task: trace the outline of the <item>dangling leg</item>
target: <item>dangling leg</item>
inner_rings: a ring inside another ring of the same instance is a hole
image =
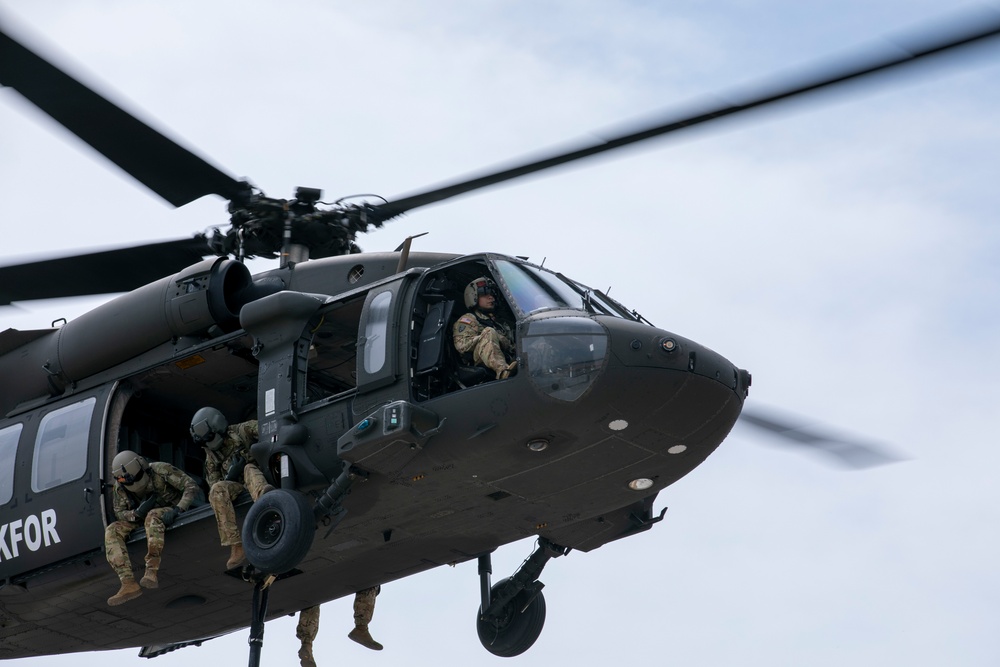
[[[152,510],[147,514],[144,524],[147,542],[147,553],[145,561],[146,568],[144,575],[139,583],[143,588],[152,589],[158,588],[158,572],[165,540],[164,535],[166,528],[162,521],[162,516],[170,508],[158,508]]]
[[[108,526],[105,533],[105,545],[107,560],[121,581],[120,590],[107,601],[110,606],[117,606],[142,595],[142,590],[135,580],[125,542],[129,533],[138,526],[132,522],[117,521]]]
[[[300,610],[298,622],[296,629],[296,637],[300,640],[301,644],[298,654],[300,661],[301,667],[317,667],[312,652],[313,643],[318,633],[320,612],[320,606],[315,606]]]
[[[255,502],[264,494],[275,489],[275,487],[269,484],[263,474],[257,466],[252,463],[248,463],[244,469],[244,484],[247,490]]]
[[[354,604],[354,611],[355,627],[347,636],[354,641],[372,650],[382,650],[383,646],[371,637],[368,627],[373,617],[376,597],[381,587],[375,587],[356,592]]]
[[[219,481],[212,485],[209,494],[209,500],[215,513],[221,544],[231,548],[230,556],[226,564],[226,570],[239,566],[245,560],[239,528],[236,522],[236,514],[233,505],[233,501],[244,489],[243,485],[233,481]]]

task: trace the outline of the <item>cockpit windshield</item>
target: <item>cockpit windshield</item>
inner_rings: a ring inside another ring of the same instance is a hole
[[[608,297],[555,273],[525,264],[502,260],[497,260],[496,265],[517,306],[523,313],[528,314],[548,309],[573,309],[631,319],[636,319],[627,309]]]

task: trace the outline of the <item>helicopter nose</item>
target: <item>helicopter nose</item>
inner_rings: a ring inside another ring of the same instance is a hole
[[[619,362],[628,367],[656,368],[686,372],[716,381],[733,390],[742,399],[747,397],[751,383],[751,375],[748,371],[738,368],[720,354],[691,340],[666,331],[629,323],[622,323],[612,331],[611,352]]]

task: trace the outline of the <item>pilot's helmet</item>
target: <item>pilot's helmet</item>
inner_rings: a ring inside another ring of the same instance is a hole
[[[467,308],[473,308],[477,306],[479,297],[488,294],[492,294],[494,298],[498,298],[498,292],[496,284],[489,278],[484,276],[471,281],[466,288],[464,294],[464,303]]]
[[[203,407],[194,414],[190,428],[190,433],[195,443],[202,444],[212,451],[216,451],[221,448],[228,428],[228,423],[224,415],[214,407]]]
[[[111,468],[112,475],[118,483],[123,484],[125,488],[134,493],[141,493],[150,485],[150,478],[148,473],[149,467],[148,463],[143,457],[132,451],[126,450],[118,453],[113,460]]]

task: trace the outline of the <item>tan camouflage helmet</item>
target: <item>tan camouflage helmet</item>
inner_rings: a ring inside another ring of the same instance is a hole
[[[471,281],[467,286],[464,293],[464,303],[467,308],[473,308],[477,306],[479,297],[488,294],[492,294],[494,298],[498,298],[498,290],[496,284],[489,278],[484,276]]]
[[[126,450],[118,453],[113,460],[111,465],[112,475],[117,482],[123,485],[131,492],[140,493],[149,485],[150,479],[148,473],[149,467],[148,463],[143,457],[132,451]]]

